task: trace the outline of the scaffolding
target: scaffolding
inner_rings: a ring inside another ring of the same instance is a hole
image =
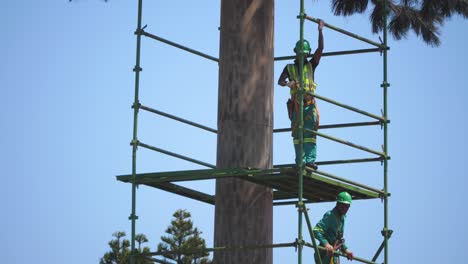
[[[383,240],[371,261],[354,256],[354,260],[364,263],[374,264],[384,250],[384,264],[388,264],[388,241],[393,231],[388,226],[388,165],[388,125],[390,121],[387,117],[387,90],[390,85],[387,79],[387,18],[386,11],[383,20],[383,39],[380,44],[324,22],[325,27],[373,46],[373,48],[332,52],[326,52],[321,56],[331,56],[377,52],[381,54],[383,59],[383,81],[381,85],[383,93],[383,109],[381,115],[376,115],[316,94],[313,97],[372,119],[367,122],[345,123],[319,126],[319,130],[348,127],[381,126],[383,133],[383,151],[378,151],[315,131],[306,130],[320,137],[375,155],[374,157],[356,159],[321,161],[315,164],[322,165],[379,162],[383,165],[383,185],[381,189],[369,186],[319,170],[314,170],[308,167],[299,158],[299,164],[292,164],[274,165],[272,169],[237,168],[223,169],[211,164],[188,157],[144,143],[138,140],[138,111],[143,110],[216,134],[218,130],[149,107],[141,104],[139,100],[140,76],[142,69],[140,65],[142,36],[170,45],[218,63],[219,59],[170,41],[145,31],[146,26],[142,27],[142,0],[138,0],[138,17],[136,34],[136,64],[133,70],[135,74],[135,88],[133,108],[133,137],[131,142],[132,150],[132,173],[127,175],[120,175],[116,177],[119,181],[131,183],[132,189],[131,213],[129,217],[131,221],[131,252],[130,263],[134,264],[137,256],[135,249],[136,219],[136,189],[140,184],[166,191],[212,205],[215,205],[215,196],[176,184],[177,182],[234,177],[269,187],[273,190],[273,206],[294,205],[298,208],[298,234],[295,242],[257,246],[220,247],[204,249],[204,252],[213,252],[219,250],[252,250],[264,248],[296,247],[298,254],[298,264],[302,263],[302,254],[304,246],[312,248],[316,251],[325,249],[316,243],[310,219],[305,204],[309,203],[328,202],[334,201],[338,192],[345,191],[349,192],[354,200],[373,199],[383,199],[384,215],[384,222],[382,232]],[[136,164],[138,146],[206,167],[210,169],[146,173],[137,173]],[[303,46],[305,20],[319,24],[319,20],[305,14],[304,0],[300,0],[300,12],[298,16],[300,27],[300,42]],[[153,257],[177,252],[166,251],[146,253],[144,257],[158,263],[171,263]],[[303,238],[302,222],[304,218],[312,243],[305,242]],[[301,78],[298,94],[300,103],[299,110],[303,108],[304,84]],[[299,128],[299,140],[300,152],[302,154],[303,130]],[[304,54],[299,56],[299,73],[303,71]],[[295,59],[294,55],[284,57],[274,57],[275,61]],[[291,128],[273,129],[274,133],[290,132]],[[299,127],[303,128],[303,115],[302,109],[299,118]],[[343,253],[335,250],[335,254],[346,257]],[[196,252],[188,250],[180,253],[190,254]],[[388,8],[387,0],[384,0],[384,10]]]

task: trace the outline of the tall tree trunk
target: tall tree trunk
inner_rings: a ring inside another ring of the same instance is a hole
[[[272,168],[273,96],[273,68],[274,0],[223,0],[221,4],[221,26],[219,78],[217,168]],[[215,246],[223,246],[232,247],[250,245],[265,245],[272,244],[272,189],[239,179],[228,178],[216,180],[215,215]],[[219,251],[214,253],[214,263],[219,264],[272,264],[272,249],[261,249],[261,250]]]

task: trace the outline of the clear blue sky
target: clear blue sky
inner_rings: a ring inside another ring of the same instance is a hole
[[[116,181],[115,175],[131,173],[131,150],[129,143],[132,138],[134,75],[136,41],[134,35],[137,19],[137,1],[110,0],[42,1],[4,1],[0,13],[0,25],[2,29],[0,79],[2,89],[0,118],[2,130],[1,142],[2,188],[1,193],[0,242],[2,263],[96,263],[108,248],[107,244],[115,230],[130,232],[131,186]],[[455,16],[442,27],[442,45],[438,48],[427,47],[414,33],[398,43],[390,38],[389,67],[389,117],[391,121],[389,129],[389,185],[391,194],[389,218],[390,228],[395,231],[390,243],[390,262],[395,263],[449,263],[462,261],[468,240],[463,204],[466,199],[466,146],[465,103],[468,99],[465,64],[468,58],[468,21]],[[141,102],[146,105],[215,128],[217,109],[217,67],[216,63],[148,39],[143,39],[142,51]],[[144,1],[144,20],[148,32],[217,57],[219,50],[219,21],[220,1]],[[381,104],[382,61],[378,53],[323,58],[316,74],[319,94],[376,114],[380,114]],[[208,244],[212,247],[214,211],[212,206],[142,186],[137,191],[137,232],[146,234],[150,240],[148,246],[154,250],[175,209],[185,208],[192,212],[194,222],[203,232]],[[145,112],[140,113],[139,139],[143,142],[214,164],[216,149],[216,136]],[[349,213],[345,237],[355,255],[371,259],[382,239],[383,207],[379,200],[354,203]],[[282,0],[276,1],[275,28],[275,56],[292,55],[292,48],[299,35],[297,16],[299,4]],[[376,41],[379,37],[371,34],[367,15],[342,18],[331,15],[328,1],[306,1],[307,14]],[[138,172],[168,171],[203,168],[198,166],[140,148],[138,154]],[[380,188],[382,184],[382,167],[375,165],[341,165],[322,169]],[[294,207],[275,207],[274,241],[279,243],[292,242],[296,238],[297,213]],[[323,130],[328,134],[376,149],[383,143],[380,128]],[[320,139],[318,160],[369,157],[360,152]],[[349,113],[319,101],[322,124],[368,121],[365,117]],[[370,47],[359,42],[325,29],[325,52]],[[293,163],[293,149],[289,134],[275,135],[274,163]],[[275,128],[286,128],[288,124],[284,106],[289,93],[275,82]],[[294,263],[297,257],[293,249],[274,250],[274,263]],[[311,218],[314,223],[334,204],[309,205]],[[305,34],[315,48],[317,40],[316,24],[307,23]],[[214,193],[213,182],[188,184],[209,193]],[[181,80],[174,73],[183,67],[188,68],[187,81]],[[275,81],[286,62],[275,62]]]

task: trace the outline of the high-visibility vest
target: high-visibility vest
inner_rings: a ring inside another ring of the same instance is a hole
[[[312,64],[309,62],[305,63],[304,62],[303,73],[303,77],[304,87],[305,91],[311,91],[315,93],[317,85],[314,81],[314,72]],[[299,71],[295,64],[288,64],[287,67],[290,79],[295,80],[293,81],[299,82],[299,75],[298,71]],[[291,89],[290,92],[291,95],[295,95],[297,93],[297,89]]]

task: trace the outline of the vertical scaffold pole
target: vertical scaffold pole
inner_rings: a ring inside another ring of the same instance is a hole
[[[138,143],[137,130],[138,123],[139,99],[139,79],[141,70],[140,63],[141,36],[142,12],[142,0],[138,0],[138,16],[137,29],[135,33],[137,35],[136,56],[136,62],[135,66],[133,70],[135,73],[135,87],[134,102],[133,106],[134,110],[133,135],[132,142],[131,141],[132,149],[132,205],[131,214],[129,218],[131,221],[131,245],[130,264],[135,264],[135,247],[136,219],[138,218],[136,215],[136,156]]]
[[[384,128],[384,151],[385,155],[384,164],[384,190],[385,194],[384,199],[384,226],[382,234],[384,235],[384,245],[385,243],[384,252],[384,263],[388,264],[388,240],[389,236],[388,221],[388,166],[388,159],[386,158],[388,155],[388,141],[387,143],[388,133],[387,122],[384,122],[383,126]],[[383,58],[383,82],[382,86],[383,90],[383,117],[385,121],[388,119],[387,104],[387,89],[389,85],[387,77],[387,39],[387,35],[388,27],[387,23],[388,7],[388,0],[384,0],[384,26],[383,39],[384,43]]]
[[[299,141],[299,157],[296,157],[297,161],[298,181],[298,224],[298,264],[302,264],[302,251],[304,243],[302,231],[302,220],[304,207],[303,198],[303,174],[304,170],[303,157],[303,127],[304,125],[303,120],[303,107],[304,85],[303,75],[304,59],[304,55],[302,51],[304,50],[304,21],[305,17],[304,6],[304,0],[300,0],[300,13],[299,17],[300,23],[300,44],[301,50],[299,53],[299,73],[300,89],[296,95],[299,105],[299,112],[295,114],[298,115],[299,121],[298,129]]]

